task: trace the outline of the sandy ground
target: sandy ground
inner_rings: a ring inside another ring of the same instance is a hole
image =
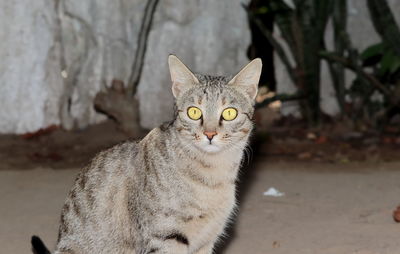
[[[234,227],[229,230],[231,235],[217,253],[238,254],[268,254],[272,253],[301,254],[400,254],[400,224],[396,224],[392,218],[392,211],[400,202],[400,163],[368,164],[360,164],[350,163],[340,164],[269,162],[265,160],[259,160],[244,171],[241,178],[240,197],[240,210]],[[32,234],[39,234],[49,247],[53,247],[56,239],[59,214],[65,196],[78,170],[76,168],[60,170],[39,168],[30,170],[0,170],[0,253],[9,253],[18,254],[31,253],[29,239]],[[262,193],[272,186],[286,194],[282,197],[266,197]]]

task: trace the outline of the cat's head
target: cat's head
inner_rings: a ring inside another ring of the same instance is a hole
[[[175,126],[180,136],[187,145],[192,145],[204,152],[209,153],[217,153],[224,150],[235,148],[242,149],[246,143],[253,125],[251,120],[254,110],[254,104],[262,66],[261,59],[256,59],[252,61],[247,65],[235,76],[231,78],[220,76],[211,76],[195,74],[190,71],[176,56],[170,55],[168,60],[172,83],[172,91],[176,101],[176,115]]]

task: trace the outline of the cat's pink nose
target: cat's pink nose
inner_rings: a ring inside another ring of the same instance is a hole
[[[214,138],[213,137],[217,135],[217,132],[215,131],[204,131],[203,134],[207,136],[207,137],[210,141]]]

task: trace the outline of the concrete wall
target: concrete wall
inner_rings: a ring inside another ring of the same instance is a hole
[[[209,0],[197,1],[175,0],[163,0],[158,7],[153,28],[149,36],[149,43],[140,84],[138,90],[142,126],[146,128],[152,128],[167,120],[171,119],[172,115],[173,99],[171,91],[171,83],[167,63],[167,56],[172,53],[176,55],[194,72],[210,74],[234,74],[247,63],[246,50],[250,43],[250,35],[245,10],[240,6],[241,0],[225,0],[221,1]]]
[[[93,108],[93,99],[98,91],[110,85],[113,79],[118,79],[127,83],[135,54],[137,37],[141,22],[146,1],[136,0],[116,0],[112,1],[92,0],[34,0],[12,0],[0,2],[0,36],[2,43],[0,50],[0,133],[22,133],[35,131],[53,124],[60,125],[67,129],[81,128],[105,119],[103,115],[96,113]],[[161,0],[156,11],[153,29],[150,34],[147,54],[138,93],[140,100],[141,121],[144,127],[151,128],[170,118],[172,110],[172,101],[167,63],[167,55],[173,53],[177,55],[195,71],[218,74],[235,72],[247,62],[245,54],[250,38],[247,26],[247,19],[241,4],[242,0],[205,0],[201,1]]]
[[[62,84],[60,58],[60,42],[56,39],[58,30],[57,21],[57,15],[55,11],[55,1],[49,0],[15,0],[11,1],[0,1],[0,36],[1,40],[0,55],[0,133],[21,133],[35,130],[47,125],[60,123],[59,112],[60,99],[63,92]]]
[[[144,1],[136,0],[127,1],[123,0],[108,1],[92,0],[62,0],[58,1],[46,0],[13,0],[0,2],[0,36],[2,43],[0,50],[0,99],[1,103],[0,116],[0,133],[20,133],[31,132],[53,124],[61,125],[68,129],[75,127],[81,128],[106,118],[93,110],[93,98],[102,87],[109,85],[112,79],[128,80],[136,46],[136,39],[143,13]]]

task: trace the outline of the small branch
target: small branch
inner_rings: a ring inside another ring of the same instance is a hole
[[[274,37],[270,31],[265,27],[261,20],[254,15],[248,8],[248,7],[243,4],[243,8],[245,9],[248,14],[249,18],[255,23],[262,33],[265,36],[276,51],[278,55],[281,59],[286,68],[289,75],[289,76],[294,84],[296,84],[295,74],[294,69],[291,65],[289,60],[285,53],[285,52],[279,43]]]
[[[324,59],[330,62],[335,62],[341,64],[345,67],[357,73],[361,76],[365,78],[367,80],[379,90],[389,97],[391,96],[391,92],[376,78],[372,75],[366,72],[360,67],[352,63],[352,62],[345,58],[326,52],[320,52],[320,56]]]
[[[156,7],[159,1],[160,0],[148,0],[144,13],[143,20],[138,36],[138,40],[136,52],[134,62],[132,68],[132,72],[128,82],[128,92],[132,97],[136,93],[136,89],[140,80],[140,78],[143,66],[144,58],[147,47],[148,36],[149,34],[152,22]]]
[[[305,95],[299,94],[290,94],[292,95],[284,94],[278,94],[270,98],[268,98],[259,103],[256,103],[255,108],[257,109],[268,105],[274,102],[279,100],[279,101],[283,102],[297,100],[305,99],[306,97]]]

